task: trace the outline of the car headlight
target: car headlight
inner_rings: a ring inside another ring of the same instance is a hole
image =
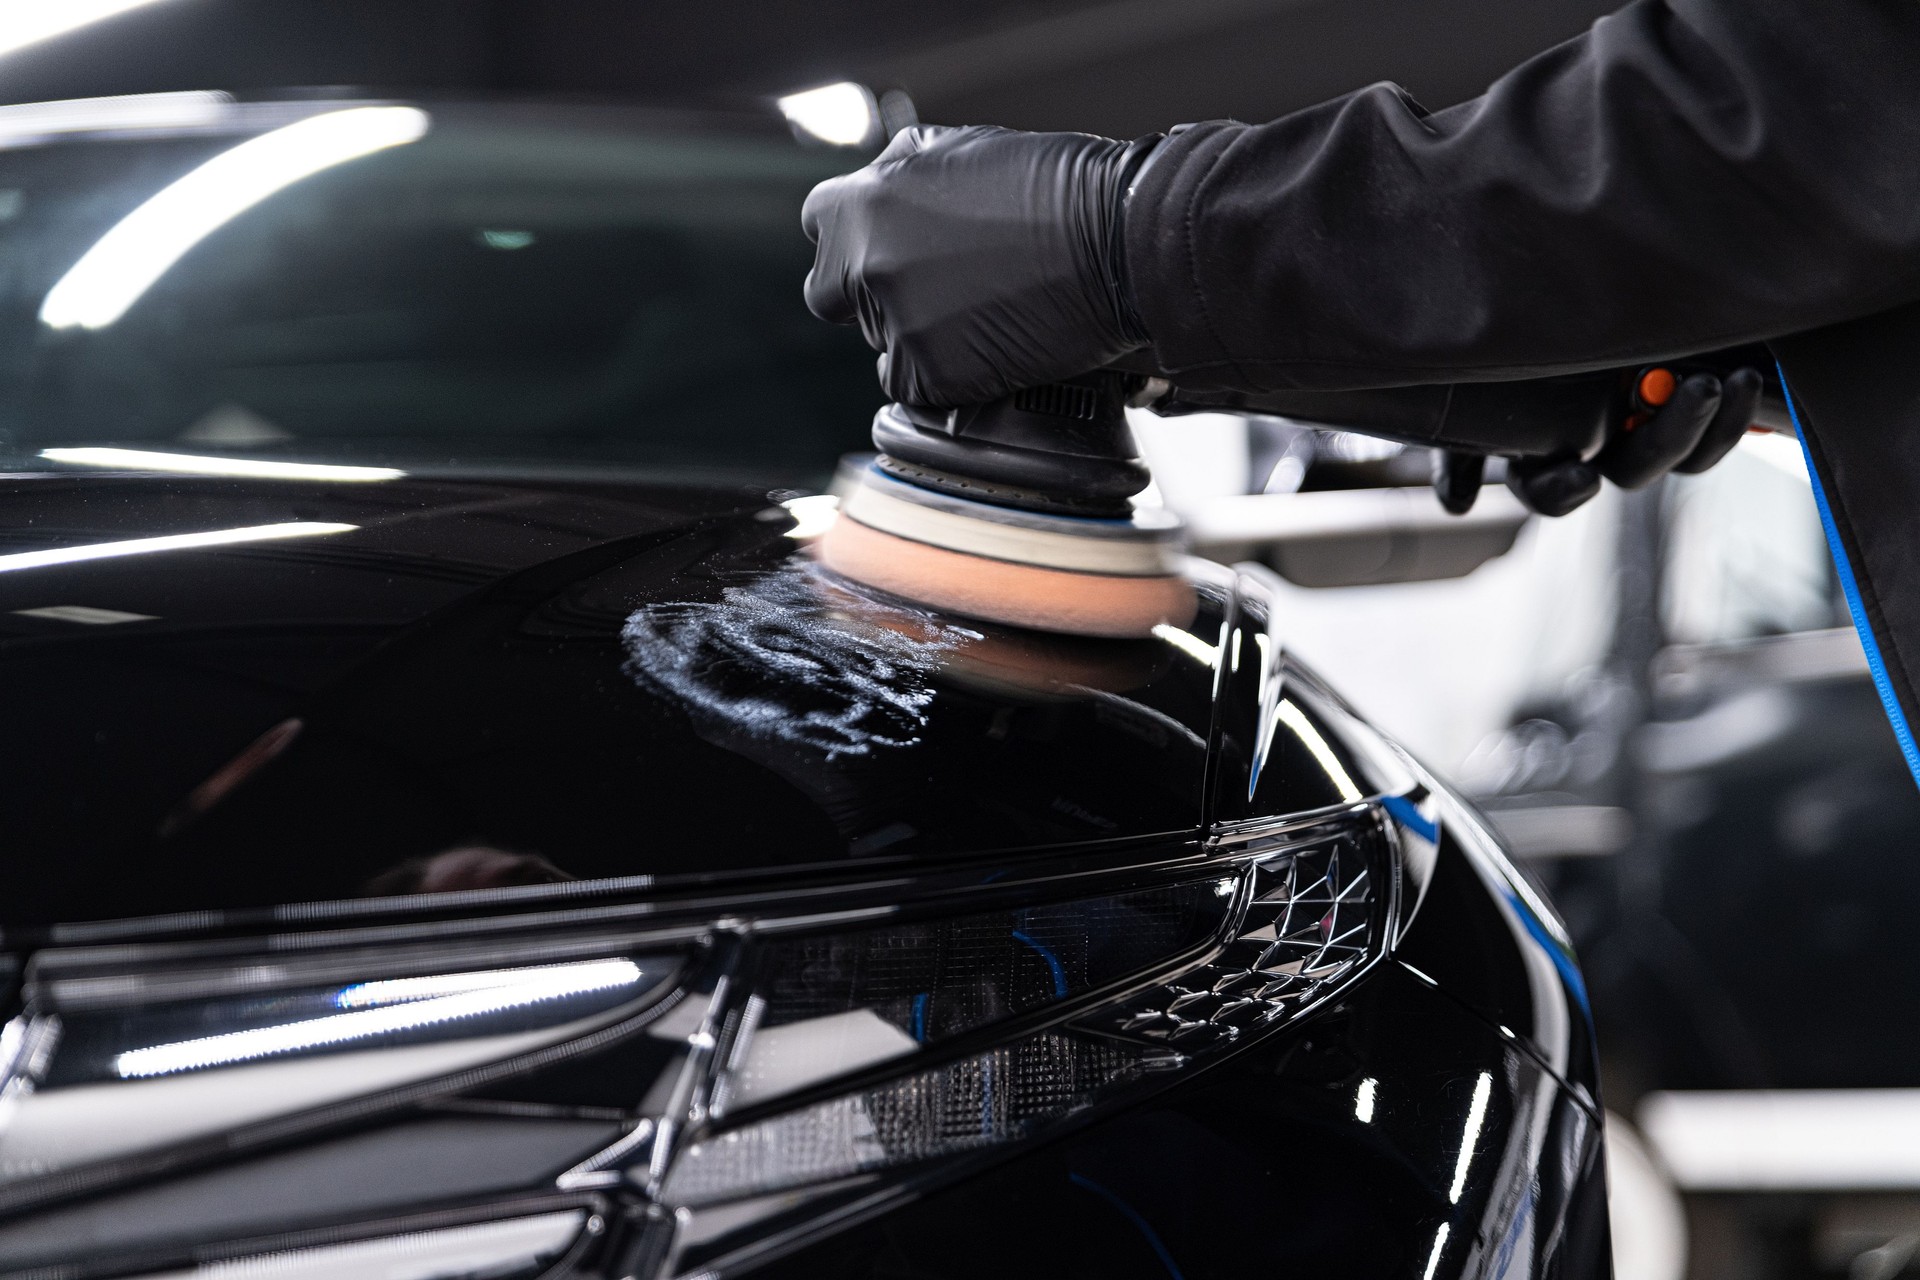
[[[248,1180],[194,1221],[195,1201],[181,1201],[168,1239],[132,1239],[98,1257],[0,1234],[0,1265],[64,1265],[78,1275],[264,1255],[293,1274],[347,1248],[370,1267],[382,1248],[443,1259],[423,1275],[505,1274],[590,1248],[630,1268],[697,1268],[763,1251],[994,1158],[1053,1129],[1173,1082],[1332,999],[1382,955],[1397,888],[1395,824],[1364,802],[1294,824],[1244,824],[1207,842],[1124,855],[1059,854],[1004,864],[996,877],[962,866],[892,880],[714,901],[542,902],[513,915],[428,924],[324,919],[262,937],[50,948],[33,956],[0,1048],[0,1210],[32,1213],[55,1238],[61,1214],[105,1212],[138,1181],[215,1177],[238,1161]],[[387,1134],[418,1163],[456,1140],[489,1178],[454,1160],[369,1209],[351,1187],[302,1194],[286,1153],[321,1144],[377,1161]],[[277,1178],[293,1179],[252,1218],[235,1205]],[[536,1119],[559,1131],[545,1147],[527,1137]]]

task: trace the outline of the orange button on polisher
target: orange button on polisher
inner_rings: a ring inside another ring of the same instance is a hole
[[[1630,413],[1623,423],[1623,431],[1632,432],[1650,420],[1653,411],[1669,402],[1677,389],[1677,378],[1670,370],[1660,367],[1652,367],[1641,372],[1634,385],[1633,398],[1635,411]]]
[[[1668,403],[1677,389],[1678,381],[1674,372],[1662,367],[1646,369],[1640,376],[1635,387],[1638,397],[1644,405],[1657,408]]]

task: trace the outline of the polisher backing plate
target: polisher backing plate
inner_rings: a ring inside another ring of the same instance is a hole
[[[1102,520],[1021,511],[922,490],[869,469],[843,499],[840,516],[814,548],[825,567],[879,590],[964,616],[1064,634],[1119,638],[1148,636],[1160,624],[1185,625],[1197,607],[1192,586],[1177,573],[1181,525],[1169,512],[1141,512],[1132,520]]]
[[[840,513],[868,527],[900,537],[982,557],[1061,570],[1122,576],[1165,576],[1174,572],[1175,558],[1183,547],[1183,526],[1175,514],[1154,508],[1136,512],[1129,518],[1098,518],[1034,511],[964,497],[904,482],[870,465],[860,470],[843,494]]]

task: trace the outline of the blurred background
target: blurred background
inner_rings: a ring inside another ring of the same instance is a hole
[[[1797,441],[1756,433],[1718,470],[1626,497],[1611,491],[1564,521],[1531,520],[1493,488],[1469,521],[1448,521],[1423,487],[1430,461],[1419,451],[1283,419],[1207,415],[1136,423],[1163,501],[1187,514],[1206,555],[1265,563],[1279,578],[1289,642],[1380,724],[1479,798],[1568,919],[1583,956],[1606,1063],[1619,1274],[1625,1279],[1816,1276],[1872,1280],[1920,1270],[1920,970],[1904,945],[1919,886],[1920,805],[1878,706],[1826,552]],[[143,127],[140,112],[309,100],[667,105],[786,116],[822,158],[794,182],[860,164],[889,128],[917,120],[1136,135],[1197,118],[1265,119],[1380,79],[1399,81],[1433,109],[1473,96],[1502,71],[1613,8],[1606,0],[990,0],[652,5],[616,0],[14,0],[0,16],[1,135]],[[243,404],[210,399],[175,438],[261,447],[282,437],[263,392]],[[539,203],[473,234],[498,257],[532,245]],[[862,381],[829,405],[856,445],[878,391]],[[0,388],[0,439],[33,402]],[[0,225],[40,196],[0,190]],[[28,218],[7,235],[51,234]]]

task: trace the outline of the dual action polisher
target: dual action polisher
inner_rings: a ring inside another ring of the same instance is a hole
[[[990,403],[945,410],[891,403],[876,414],[872,439],[880,454],[843,492],[840,516],[816,547],[823,565],[840,575],[884,592],[962,616],[1064,634],[1121,638],[1144,637],[1160,624],[1184,626],[1196,612],[1193,588],[1177,569],[1184,538],[1178,517],[1160,509],[1135,509],[1130,500],[1151,482],[1126,421],[1127,399],[1144,380],[1104,370],[1071,381],[1028,389]]]

